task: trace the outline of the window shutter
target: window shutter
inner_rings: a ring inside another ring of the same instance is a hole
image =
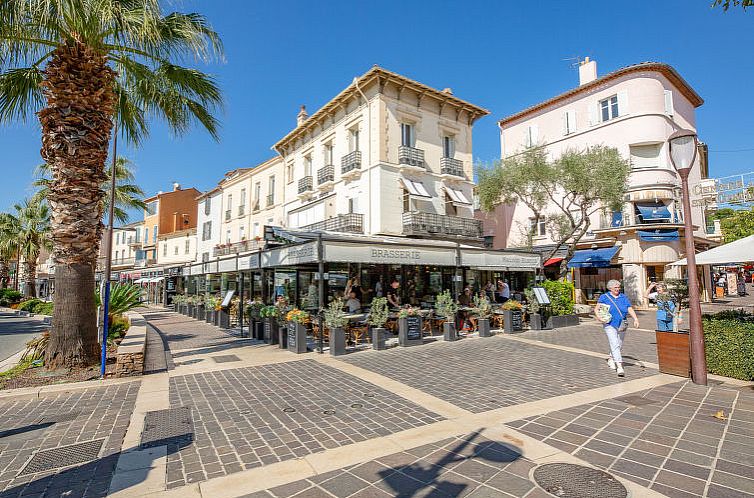
[[[567,110],[563,115],[562,119],[563,131],[563,135],[568,135],[569,133],[569,125],[568,121],[569,117],[569,113]]]
[[[593,126],[597,125],[600,121],[599,120],[599,109],[598,102],[595,101],[589,105],[589,126]]]
[[[532,146],[536,146],[539,142],[538,137],[538,126],[536,125],[532,125],[531,128],[531,138]]]
[[[526,148],[531,147],[531,128],[527,127],[524,132],[525,133],[525,137],[524,142]]]
[[[576,120],[576,112],[575,110],[571,110],[569,111],[568,112],[568,119],[569,133],[574,133],[577,131]]]
[[[670,116],[674,116],[673,95],[672,90],[665,90],[664,93],[665,113]]]
[[[619,116],[623,116],[629,114],[629,112],[627,92],[623,91],[617,93],[618,104]]]

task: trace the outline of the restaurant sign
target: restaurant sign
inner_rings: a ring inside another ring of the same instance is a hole
[[[541,266],[541,259],[539,255],[533,254],[519,254],[508,252],[485,251],[461,250],[461,256],[462,266],[474,268],[505,269],[523,271],[534,271]]]
[[[262,253],[261,263],[263,267],[287,266],[314,262],[318,261],[317,241],[313,241],[304,244],[282,247]]]
[[[260,268],[260,253],[256,252],[248,256],[240,257],[238,260],[238,270],[252,270]]]
[[[324,259],[328,262],[343,262],[402,265],[429,265],[456,266],[456,250],[450,247],[442,248],[408,246],[377,244],[351,244],[326,241],[324,245]]]

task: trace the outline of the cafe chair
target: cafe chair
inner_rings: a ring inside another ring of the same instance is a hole
[[[350,332],[353,337],[355,344],[359,344],[363,337],[368,335],[368,327],[366,323],[358,323],[350,326]]]

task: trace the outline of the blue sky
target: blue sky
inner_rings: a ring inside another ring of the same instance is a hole
[[[539,2],[527,1],[342,1],[312,1],[184,0],[172,3],[174,10],[203,12],[224,39],[227,62],[204,67],[218,77],[226,98],[219,144],[198,128],[183,137],[173,137],[161,123],[154,123],[150,139],[138,150],[123,148],[119,150],[137,164],[137,179],[147,194],[169,189],[173,180],[205,191],[215,185],[225,171],[257,164],[272,156],[271,145],[293,128],[298,107],[305,103],[311,114],[375,63],[437,88],[451,87],[457,96],[488,109],[493,113],[477,122],[474,131],[475,158],[489,162],[497,157],[500,147],[495,120],[578,85],[578,76],[570,58],[589,56],[597,60],[599,75],[636,62],[652,60],[672,64],[706,101],[696,114],[700,138],[709,144],[711,175],[718,176],[754,171],[754,101],[749,86],[754,80],[754,11],[710,9],[711,0],[636,0],[629,2],[579,0]],[[40,137],[38,123],[11,125],[0,129],[0,172],[0,211],[29,195],[33,167],[39,163]]]

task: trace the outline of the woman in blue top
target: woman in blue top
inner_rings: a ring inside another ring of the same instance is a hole
[[[661,331],[673,331],[675,304],[668,293],[667,287],[663,282],[657,285],[658,291],[656,301],[657,308],[656,315],[656,330]]]
[[[621,286],[621,282],[617,280],[610,280],[607,284],[608,293],[602,294],[598,300],[598,304],[608,305],[611,317],[609,321],[603,323],[604,330],[608,339],[610,350],[610,356],[608,360],[608,365],[611,369],[616,370],[618,376],[622,377],[625,375],[621,353],[621,350],[628,324],[627,319],[629,315],[633,318],[633,327],[639,328],[639,322],[636,314],[631,305],[630,301],[624,294],[620,292]],[[595,316],[599,319],[600,316],[595,305]]]

